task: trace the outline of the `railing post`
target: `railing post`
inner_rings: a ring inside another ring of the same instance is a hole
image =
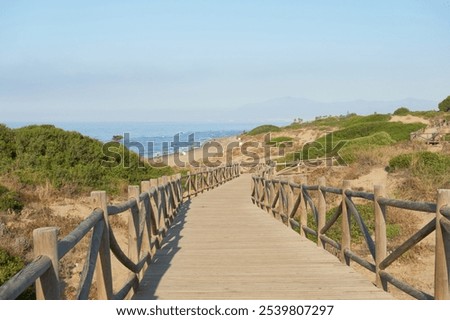
[[[47,227],[33,230],[33,237],[34,255],[35,257],[42,256],[46,256],[50,258],[52,265],[40,278],[36,280],[36,300],[60,300],[59,270],[58,266],[59,264],[57,244],[58,228],[54,227]]]
[[[151,228],[152,228],[151,216],[150,211],[151,213],[151,201],[149,196],[148,200],[144,201],[143,203],[143,207],[145,211],[144,220],[144,229],[142,241],[142,247],[144,248],[144,252],[147,252],[150,256],[154,253],[152,251],[151,238],[152,232]],[[151,185],[149,180],[145,180],[147,181],[141,181],[141,188],[142,192],[146,192],[148,193],[151,188]],[[142,272],[142,276],[146,269],[145,265]]]
[[[299,218],[300,224],[300,235],[304,237],[306,236],[306,234],[303,228],[303,226],[307,226],[307,213],[306,200],[304,196],[303,191],[304,186],[306,186],[308,182],[307,176],[305,175],[301,175],[300,178],[300,182],[301,186],[300,191],[301,200],[300,205],[300,220]]]
[[[194,186],[193,184],[194,188],[195,196],[197,196],[198,192],[198,174],[199,176],[198,172],[195,172],[194,177]]]
[[[200,170],[200,189],[201,193],[203,193],[205,188],[205,179],[206,171],[201,169]]]
[[[375,254],[376,276],[376,283],[377,287],[382,288],[387,292],[387,282],[382,279],[380,275],[380,265],[382,261],[386,258],[387,254],[386,222],[386,206],[380,204],[378,199],[386,196],[385,189],[384,185],[374,185],[374,203],[375,225]]]
[[[270,208],[270,196],[269,187],[270,189],[269,181],[270,177],[268,176],[263,180],[264,186],[264,191],[263,191],[265,196],[264,199],[264,206],[266,211],[269,212]]]
[[[294,207],[294,191],[291,185],[294,181],[292,176],[289,176],[287,182],[288,182],[287,187],[287,214],[286,212],[287,220],[287,225],[289,228],[293,228],[292,227],[290,220],[291,218],[291,213]]]
[[[450,205],[450,190],[439,189],[438,194],[436,216],[436,236],[435,259],[435,287],[434,294],[436,300],[443,300],[450,299],[450,235],[448,230],[443,230],[442,224],[445,220],[449,221],[439,212],[443,207]]]
[[[107,197],[105,191],[93,191],[91,194],[94,208],[100,208],[103,212],[104,230],[102,236],[101,243],[97,260],[96,267],[97,298],[99,300],[109,300],[113,298],[112,275],[110,249],[109,234],[109,222],[107,208]]]
[[[317,232],[317,245],[320,247],[324,248],[326,246],[325,245],[322,241],[321,237],[322,233],[321,231],[324,226],[325,226],[326,220],[326,192],[321,189],[322,186],[323,188],[326,184],[326,178],[321,176],[318,180],[319,189],[318,190],[318,211]]]
[[[154,206],[150,200],[150,204],[152,207],[153,214],[152,215],[152,226],[153,224],[152,231],[154,238],[155,236],[156,244],[156,248],[159,249],[162,242],[163,235],[160,232],[161,227],[159,205],[159,197],[160,199],[158,188],[158,180],[156,179],[150,179],[150,186],[151,188],[155,187],[156,191],[156,196],[153,200]]]
[[[350,265],[350,258],[346,256],[345,251],[350,250],[351,246],[350,222],[350,218],[348,213],[346,201],[347,197],[345,193],[350,188],[351,182],[348,180],[344,180],[342,190],[342,223],[341,228],[342,232],[341,247],[340,257],[343,264]]]
[[[188,172],[187,175],[187,185],[188,199],[192,198],[191,197],[192,181],[192,177],[190,172]]]
[[[271,193],[271,200],[270,202],[272,213],[276,218],[278,220],[282,222],[282,218],[281,215],[283,206],[282,199],[282,195],[281,191],[282,185],[279,181],[277,182],[272,181],[270,184],[271,188],[270,187]],[[274,201],[278,196],[277,205],[274,206]]]
[[[136,264],[139,262],[139,257],[141,241],[138,236],[139,232],[139,227],[140,223],[139,218],[139,211],[141,210],[139,202],[140,189],[139,186],[128,186],[128,199],[136,199],[137,205],[136,203],[137,210],[130,209],[128,217],[128,255],[131,261]]]
[[[167,177],[165,176],[161,176],[163,177],[158,178],[158,190],[162,190],[161,191],[159,198],[160,201],[159,204],[161,212],[160,219],[160,225],[162,226],[163,230],[163,236],[165,237],[167,232],[168,226],[169,213],[167,209],[167,196],[166,189]]]
[[[182,201],[182,195],[180,198],[180,187],[179,189],[180,184],[181,174],[179,173],[175,175],[174,174],[172,181],[173,181],[173,185],[175,201],[175,206],[174,210],[177,211],[179,206]]]

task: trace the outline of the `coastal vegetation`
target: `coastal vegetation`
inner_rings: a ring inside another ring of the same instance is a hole
[[[174,170],[169,167],[154,167],[126,148],[116,140],[105,145],[101,142],[76,132],[65,131],[50,125],[35,125],[12,129],[0,124],[0,286],[20,270],[30,258],[33,229],[53,225],[61,227],[61,234],[66,234],[80,224],[80,219],[55,215],[48,206],[56,198],[74,198],[88,194],[93,190],[106,190],[108,194],[120,196],[126,192],[128,184],[137,184],[144,180],[172,174]],[[26,300],[34,297],[33,287],[19,297]]]
[[[278,126],[272,125],[262,125],[253,129],[246,134],[252,136],[253,136],[266,133],[276,132],[280,132],[281,130]]]
[[[390,122],[391,115],[376,114],[367,116],[351,115],[344,117],[333,117],[317,120],[313,122],[315,126],[325,126],[330,127],[331,132],[309,143],[309,147],[304,147],[300,150],[287,154],[285,158],[280,160],[281,162],[299,160],[311,160],[316,158],[325,157],[337,156],[335,146],[342,145],[339,149],[340,154],[345,162],[351,163],[357,160],[358,155],[363,151],[400,142],[408,141],[411,133],[427,126],[422,123],[410,123]]]
[[[450,111],[450,96],[448,96],[448,97],[444,99],[444,100],[440,102],[438,106],[440,111],[446,112]]]
[[[108,143],[108,153],[104,149],[104,145],[99,141],[83,135],[77,132],[68,132],[50,125],[34,125],[16,129],[10,129],[3,125],[0,128],[0,141],[1,145],[0,158],[0,173],[3,179],[15,184],[19,189],[48,184],[54,189],[67,194],[77,194],[95,189],[101,189],[116,194],[121,192],[124,184],[133,184],[145,179],[155,178],[163,175],[173,173],[170,167],[154,168],[140,158],[137,153],[131,152],[117,141]]]

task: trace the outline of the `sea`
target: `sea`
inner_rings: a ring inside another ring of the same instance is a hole
[[[157,157],[164,154],[171,154],[175,152],[184,152],[192,148],[199,147],[206,142],[215,139],[240,135],[244,132],[249,131],[262,123],[243,122],[215,123],[204,122],[202,123],[182,123],[160,122],[56,122],[47,124],[51,124],[59,128],[70,131],[75,131],[105,143],[112,141],[117,136],[122,137],[119,141],[131,150],[139,153],[148,158]],[[7,122],[6,125],[11,128],[17,128],[37,123],[23,122]]]

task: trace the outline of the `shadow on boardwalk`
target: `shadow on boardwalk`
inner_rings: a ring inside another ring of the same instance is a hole
[[[170,262],[180,249],[179,243],[182,237],[181,232],[186,224],[186,215],[189,210],[191,204],[191,200],[186,200],[180,207],[178,213],[168,231],[164,239],[161,247],[153,258],[148,270],[143,280],[142,284],[145,284],[147,289],[145,299],[159,299],[155,294],[161,280],[171,266]],[[150,273],[152,277],[148,277]]]

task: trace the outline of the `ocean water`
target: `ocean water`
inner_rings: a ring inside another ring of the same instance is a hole
[[[210,140],[220,138],[238,135],[261,124],[258,123],[163,123],[159,122],[155,123],[149,122],[103,122],[99,123],[95,122],[59,122],[55,123],[49,123],[65,130],[76,131],[105,143],[111,141],[114,135],[119,135],[125,137],[121,142],[134,151],[139,153],[144,156],[150,158],[167,153],[173,153],[176,149],[179,153],[185,151],[192,147],[197,147]],[[12,122],[5,124],[12,128],[16,128],[32,124],[23,122]]]

